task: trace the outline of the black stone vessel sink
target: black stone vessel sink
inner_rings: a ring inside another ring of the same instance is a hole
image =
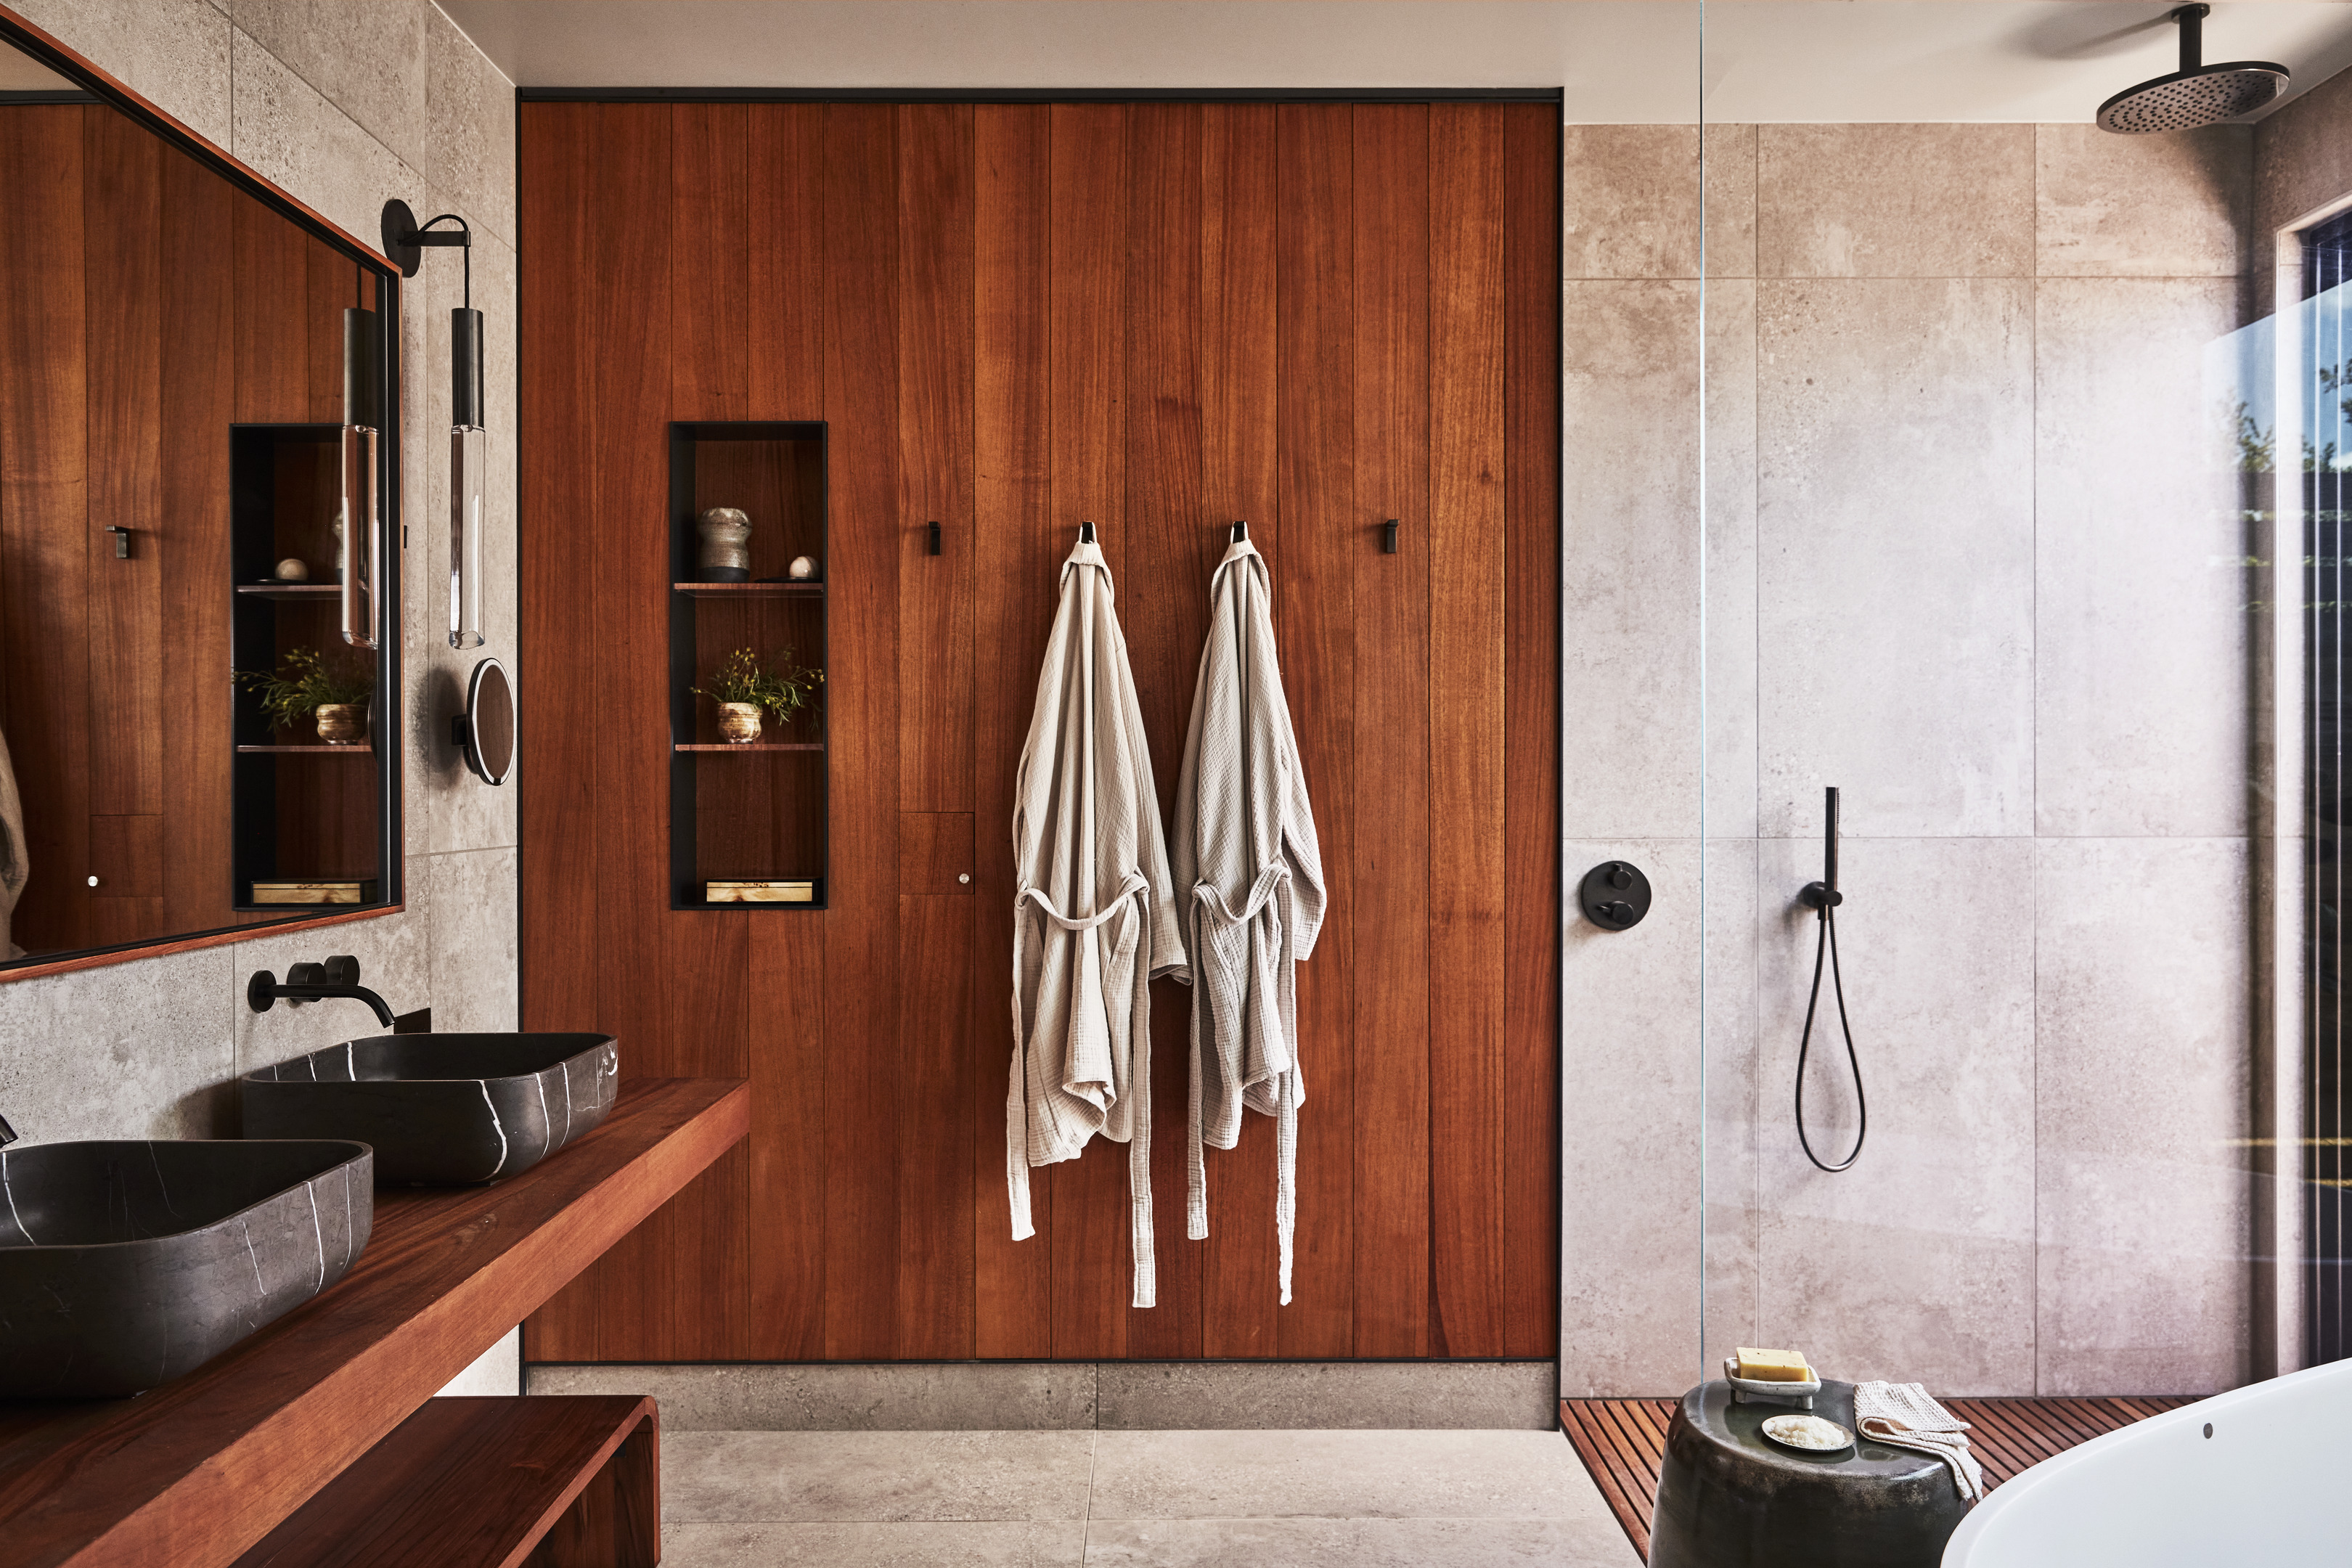
[[[452,1033],[383,1036],[359,1039],[247,1074],[239,1082],[246,1134],[257,1138],[346,1138],[373,1146],[375,1180],[382,1184],[478,1184],[517,1174],[600,1124],[612,1107],[617,1082],[617,1042],[612,1036],[591,1033]]]
[[[76,1398],[131,1395],[192,1370],[324,1289],[342,1276],[366,1246],[373,1217],[371,1151],[351,1141],[75,1141],[0,1151],[0,1398]]]

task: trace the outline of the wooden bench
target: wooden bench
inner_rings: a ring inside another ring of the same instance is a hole
[[[658,1417],[653,1398],[624,1395],[440,1397],[428,1402],[237,1561],[236,1568],[654,1568],[659,1558]]]

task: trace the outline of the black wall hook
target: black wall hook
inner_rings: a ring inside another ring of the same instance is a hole
[[[928,553],[936,556],[942,554],[941,531],[941,524],[934,520],[927,524],[928,533]]]
[[[1232,525],[1231,542],[1237,543],[1245,542],[1249,539],[1248,523],[1244,521],[1237,521]]]
[[[1096,542],[1096,525],[1090,521],[1082,521],[1079,526],[1079,542],[1084,543]]]
[[[1399,520],[1390,519],[1385,521],[1382,528],[1382,550],[1384,553],[1394,554],[1399,552]]]

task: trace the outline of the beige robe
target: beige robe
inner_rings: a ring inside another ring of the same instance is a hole
[[[24,957],[24,950],[12,942],[10,933],[12,913],[28,878],[29,868],[20,796],[5,736],[0,734],[0,959]]]
[[[1095,543],[1080,542],[1063,566],[1059,605],[1040,677],[1037,699],[1016,782],[1014,821],[1013,1046],[1006,1100],[1009,1202],[1014,1239],[1033,1236],[1028,1168],[1076,1159],[1095,1134],[1129,1144],[1134,1307],[1155,1305],[1156,1279],[1150,1190],[1150,981],[1164,973],[1182,978],[1183,958],[1150,762],[1107,563]]]
[[[1312,953],[1328,904],[1318,842],[1281,679],[1271,618],[1271,584],[1263,557],[1246,539],[1232,544],[1212,581],[1212,611],[1176,796],[1173,870],[1184,901],[1183,933],[1192,980],[1188,1168],[1188,1237],[1208,1235],[1204,1145],[1231,1150],[1237,1142],[1244,1106],[1276,1121],[1279,1300],[1291,1300],[1297,1116],[1305,1097],[1297,1039],[1294,965]]]

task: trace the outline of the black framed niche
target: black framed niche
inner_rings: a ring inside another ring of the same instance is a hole
[[[771,668],[782,661],[822,669],[826,666],[829,540],[826,425],[821,421],[674,423],[670,427],[670,582],[671,876],[673,909],[824,909],[829,868],[829,770],[825,691],[787,724],[767,714],[756,742],[731,743],[719,731],[716,704],[695,694],[734,650],[749,647]],[[748,567],[738,574],[705,569],[698,521],[713,508],[736,508],[749,519]],[[803,556],[814,564],[812,575],[795,580],[791,564]]]
[[[336,423],[238,425],[230,426],[232,647],[235,669],[274,670],[288,651],[308,647],[339,667],[371,669],[377,693],[368,705],[365,738],[338,744],[322,739],[315,724],[286,729],[274,722],[256,693],[240,682],[233,704],[232,900],[238,910],[276,914],[329,913],[398,902],[396,700],[397,597],[387,594],[381,647],[371,651],[348,646],[342,635],[340,515],[343,427]],[[377,567],[387,590],[398,553],[388,542]],[[309,575],[299,582],[278,577],[279,564],[300,561]]]

